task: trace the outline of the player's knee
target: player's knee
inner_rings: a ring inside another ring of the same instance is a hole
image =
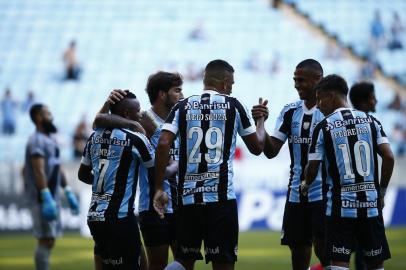
[[[328,268],[326,269],[335,270],[349,270],[349,268],[348,267],[338,266],[333,266],[335,265],[331,266]]]
[[[194,260],[193,263],[191,265],[187,265],[187,262],[185,262],[180,260],[178,261],[174,261],[166,266],[164,270],[193,270],[194,264]]]
[[[381,261],[378,262],[370,263],[367,264],[367,269],[370,270],[382,270],[384,269],[383,262]]]
[[[49,249],[52,249],[54,247],[55,243],[55,239],[53,238],[41,238],[43,239],[39,239],[39,245],[43,246]]]

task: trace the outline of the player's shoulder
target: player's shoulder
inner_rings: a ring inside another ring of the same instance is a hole
[[[144,141],[148,141],[148,139],[144,134],[140,132],[134,131],[127,129],[123,128],[119,128],[121,129],[117,129],[119,130],[127,135],[128,137],[136,139],[140,139]]]
[[[27,142],[28,145],[41,145],[46,144],[49,139],[45,134],[44,134],[40,132],[36,131],[30,135]]]
[[[300,100],[295,102],[285,104],[282,109],[281,112],[283,114],[287,113],[289,111],[294,111],[300,108],[302,108],[303,104],[303,102],[304,101]]]

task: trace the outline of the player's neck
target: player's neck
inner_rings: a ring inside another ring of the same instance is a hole
[[[47,136],[49,136],[49,132],[46,132],[44,128],[41,126],[37,125],[36,128],[37,132],[41,133]]]
[[[163,104],[153,104],[151,108],[154,113],[162,119],[165,120],[169,114],[170,110]]]
[[[308,109],[312,109],[315,105],[316,107],[316,99],[312,99],[310,100],[304,100],[304,103],[307,108]]]

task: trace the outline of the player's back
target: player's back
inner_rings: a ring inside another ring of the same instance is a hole
[[[378,165],[377,156],[378,150],[377,145],[387,140],[380,124],[375,118],[360,111],[347,108],[342,108],[337,110],[332,114],[326,117],[316,129],[323,130],[324,149],[326,156],[328,175],[327,181],[329,185],[327,214],[353,218],[360,217],[370,217],[377,216],[380,208],[378,194],[379,186]]]
[[[194,204],[223,201],[235,199],[232,180],[233,176],[232,162],[235,152],[237,131],[241,137],[255,132],[250,116],[246,108],[235,98],[213,91],[207,90],[201,95],[192,96],[176,104],[163,127],[178,134],[180,140],[179,153],[179,186],[183,204]]]
[[[146,137],[140,133],[136,133],[123,129],[115,129],[107,128],[105,129],[97,129],[89,139],[88,143],[85,150],[85,154],[90,161],[94,174],[92,189],[92,198],[91,205],[89,210],[88,219],[92,221],[103,221],[106,219],[115,219],[125,217],[133,213],[133,207],[138,177],[138,172],[141,162],[148,167],[152,167],[154,161],[151,147]]]

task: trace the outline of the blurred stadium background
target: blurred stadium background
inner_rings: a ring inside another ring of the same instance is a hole
[[[382,122],[396,154],[396,167],[388,193],[384,216],[387,227],[406,226],[406,23],[406,0],[287,0],[283,1],[247,0],[57,0],[0,0],[0,78],[2,130],[0,137],[0,232],[0,269],[31,269],[32,264],[4,251],[28,249],[32,240],[29,236],[31,219],[24,200],[24,185],[21,175],[26,140],[34,129],[26,110],[33,101],[49,104],[58,127],[64,165],[72,185],[81,198],[82,216],[73,218],[66,208],[63,212],[64,229],[86,234],[85,218],[90,191],[75,178],[79,160],[74,153],[83,148],[83,140],[89,135],[92,119],[113,88],[130,89],[140,98],[143,109],[150,107],[144,89],[148,75],[158,70],[178,71],[183,74],[185,81],[183,89],[186,96],[202,91],[202,70],[209,60],[220,58],[229,61],[236,69],[233,94],[250,107],[262,96],[270,100],[270,114],[266,130],[272,131],[278,113],[285,104],[298,100],[292,78],[296,64],[307,57],[317,59],[322,65],[326,74],[335,73],[342,75],[350,85],[361,80],[374,81],[378,103],[376,115]],[[271,262],[282,260],[289,264],[288,252],[278,253],[279,246],[278,233],[280,229],[288,177],[289,158],[287,149],[277,158],[271,161],[264,158],[251,157],[242,145],[235,166],[235,180],[238,193],[241,231],[260,230],[273,230],[273,233],[264,232],[259,236],[254,232],[242,233],[241,250],[245,242],[254,247],[265,237],[269,242],[243,256],[236,269],[245,269],[247,256],[268,258],[269,265],[275,265],[275,269],[288,269]],[[72,40],[76,42],[75,51],[66,57],[77,62],[77,78],[67,79],[63,56]],[[390,229],[396,241],[397,254],[406,254],[405,229]],[[74,234],[60,241],[62,248],[74,241],[86,241],[88,249],[80,258],[91,261],[91,246],[89,240],[82,240]],[[394,256],[390,269],[406,269],[406,257]],[[26,232],[17,236],[12,232]]]

